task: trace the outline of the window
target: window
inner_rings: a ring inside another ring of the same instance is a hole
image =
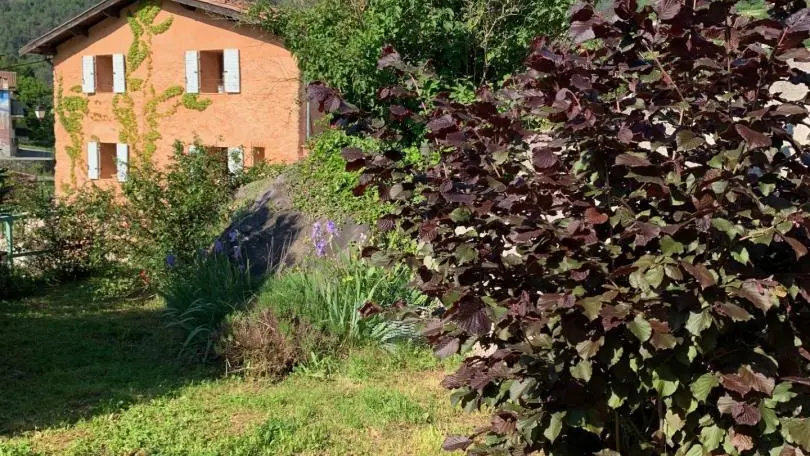
[[[200,93],[224,93],[224,52],[220,50],[218,51],[201,51],[199,55],[200,65]]]
[[[114,84],[113,81],[113,70],[112,55],[106,55],[102,56],[96,56],[95,60],[96,68],[95,75],[96,83],[96,93],[112,93]]]
[[[186,71],[186,93],[239,93],[241,89],[239,55],[239,49],[226,49],[220,50],[186,51],[185,59]]]
[[[126,181],[128,170],[128,144],[112,143],[90,142],[87,147],[88,153],[87,161],[88,167],[88,178],[92,180],[103,180],[116,179],[120,182]]]
[[[256,165],[260,163],[265,163],[265,147],[252,147],[252,165]]]
[[[82,61],[82,91],[89,94],[96,93],[124,93],[126,84],[125,71],[125,60],[123,54],[113,54],[111,55],[83,56]]]

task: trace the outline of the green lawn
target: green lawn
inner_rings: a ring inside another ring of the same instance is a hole
[[[447,393],[439,384],[448,366],[439,365],[429,354],[421,352],[393,355],[373,349],[354,349],[346,359],[327,363],[328,368],[303,370],[276,384],[224,377],[215,369],[185,364],[175,359],[179,341],[165,329],[158,302],[139,300],[111,303],[91,303],[82,287],[54,289],[45,297],[0,304],[0,455],[47,454],[102,455],[439,455],[442,440],[447,433],[466,432],[487,421],[482,415],[468,415],[450,407]]]

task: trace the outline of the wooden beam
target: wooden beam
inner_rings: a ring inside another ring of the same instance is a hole
[[[104,15],[109,18],[119,18],[121,14],[122,9],[119,7],[110,7],[112,8],[105,9],[103,12]]]
[[[70,33],[75,37],[83,36],[88,38],[89,34],[89,28],[83,27],[74,27],[69,30]]]

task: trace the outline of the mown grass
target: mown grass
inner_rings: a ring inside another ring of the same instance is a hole
[[[58,289],[44,297],[0,306],[0,455],[64,454],[69,455],[392,455],[438,455],[445,434],[467,431],[487,420],[481,415],[468,415],[449,406],[448,394],[439,384],[449,366],[438,362],[425,350],[403,350],[394,355],[375,348],[353,348],[345,358],[329,363],[329,375],[304,368],[279,383],[219,377],[215,370],[182,364],[175,355],[181,341],[165,329],[157,301],[94,303],[83,301],[83,289]]]

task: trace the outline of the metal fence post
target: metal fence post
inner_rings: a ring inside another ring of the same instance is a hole
[[[13,219],[10,215],[9,217],[2,217],[4,225],[5,236],[7,241],[7,256],[6,260],[9,268],[13,268]]]

